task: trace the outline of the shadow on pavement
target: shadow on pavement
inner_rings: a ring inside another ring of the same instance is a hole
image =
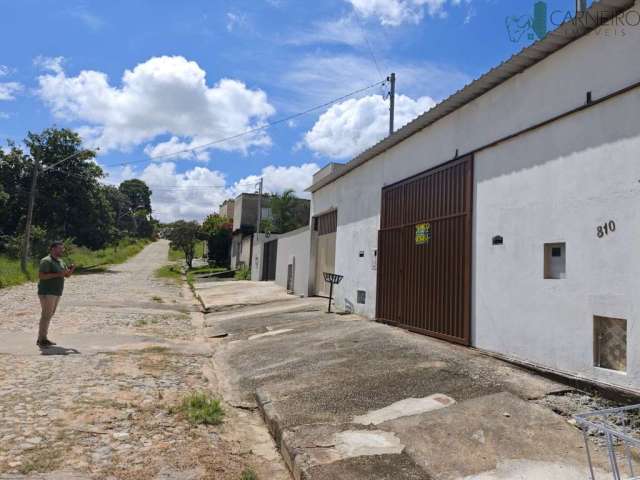
[[[68,348],[60,346],[53,346],[49,347],[37,347],[40,349],[41,355],[61,355],[80,354],[79,350],[72,348]]]

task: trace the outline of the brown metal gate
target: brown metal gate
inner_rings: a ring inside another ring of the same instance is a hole
[[[271,241],[263,243],[263,262],[262,281],[275,281],[276,275],[277,248],[278,244],[278,240],[276,239]]]
[[[379,232],[377,295],[377,318],[411,330],[466,345],[470,344],[471,260],[473,186],[473,158],[469,156],[384,188],[382,194],[381,228]]]

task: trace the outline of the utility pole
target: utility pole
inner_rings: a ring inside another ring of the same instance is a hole
[[[37,179],[40,169],[40,161],[36,154],[34,157],[34,169],[32,178],[25,229],[23,243],[23,254],[21,260],[21,269],[23,273],[27,274],[27,265],[29,256],[30,244],[30,238],[34,207],[37,188]],[[42,172],[45,172],[59,165],[64,162],[73,158],[83,153],[87,153],[89,150],[82,150],[72,154],[53,164],[42,168]]]
[[[34,158],[34,167],[32,176],[32,180],[29,198],[27,215],[22,249],[23,253],[21,260],[21,270],[25,275],[27,272],[27,264],[29,256],[30,240],[31,227],[36,193],[37,189],[37,179],[40,168],[40,162],[36,155]]]
[[[395,73],[391,73],[387,79],[390,83],[390,90],[389,94],[390,104],[389,110],[390,114],[389,121],[389,135],[392,135],[394,131],[394,124],[395,102],[395,85],[396,77]]]
[[[262,218],[262,207],[263,183],[263,179],[261,176],[260,180],[257,185],[258,185],[258,197],[257,214],[257,218],[256,231],[259,235],[260,231],[260,229]]]

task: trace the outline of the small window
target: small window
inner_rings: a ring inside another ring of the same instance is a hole
[[[358,290],[357,293],[357,303],[360,304],[365,304],[366,302],[366,291],[362,290]]]
[[[563,243],[544,244],[544,279],[562,279],[566,278],[566,244]]]
[[[622,372],[626,372],[627,362],[627,321],[623,319],[597,316],[593,316],[593,325],[594,345],[593,349],[594,355],[594,365],[598,367]]]

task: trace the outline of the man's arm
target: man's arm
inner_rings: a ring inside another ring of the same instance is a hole
[[[39,272],[39,279],[41,280],[45,280],[64,277],[67,273],[63,271],[64,272],[54,272],[50,273],[46,272]]]

